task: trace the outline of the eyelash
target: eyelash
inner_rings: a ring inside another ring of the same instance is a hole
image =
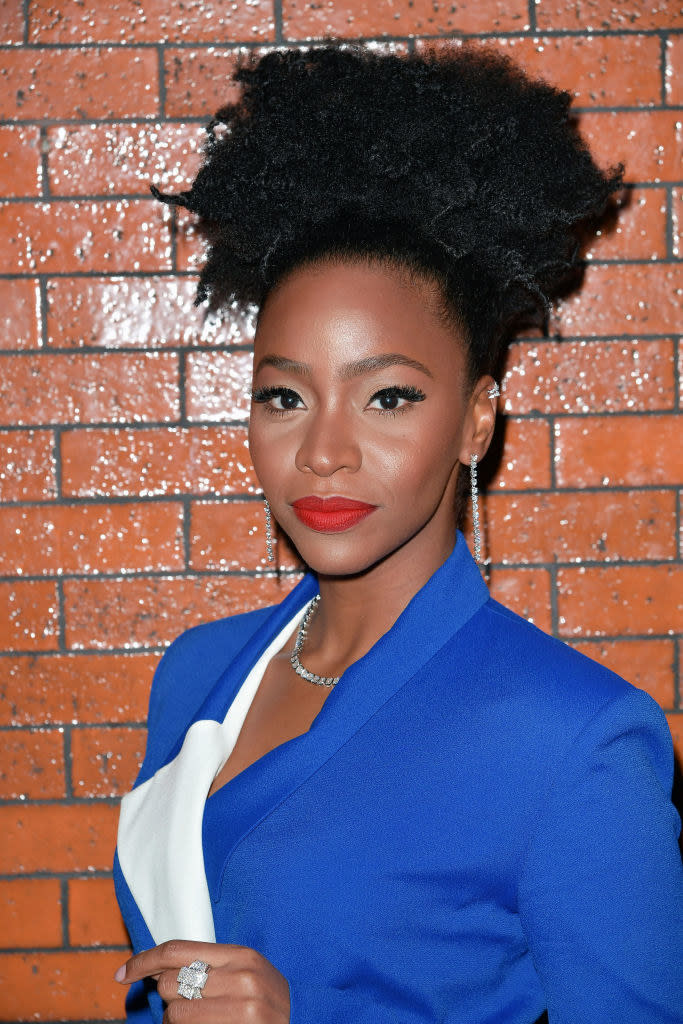
[[[298,395],[292,388],[280,387],[265,387],[254,389],[251,396],[254,403],[264,405],[270,414],[277,416],[283,416],[295,409],[278,409],[268,403],[274,398],[279,397],[292,396],[300,400]],[[397,385],[380,389],[371,396],[370,403],[387,394],[412,404],[423,401],[426,397],[425,393],[414,387]],[[385,415],[395,416],[403,413],[410,405],[404,405],[394,409],[374,409]]]

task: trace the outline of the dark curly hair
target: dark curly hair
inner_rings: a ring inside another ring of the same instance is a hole
[[[596,223],[621,180],[621,167],[604,174],[595,164],[569,116],[571,95],[525,75],[512,61],[485,49],[466,46],[446,56],[384,54],[353,44],[329,44],[318,47],[284,50],[246,59],[234,77],[243,87],[240,100],[221,109],[209,125],[205,161],[190,190],[174,196],[152,190],[157,199],[195,211],[203,219],[209,240],[208,256],[200,278],[196,302],[209,299],[213,309],[232,303],[261,306],[270,291],[292,267],[322,259],[384,260],[407,267],[440,283],[444,315],[466,333],[471,378],[495,370],[512,329],[537,314],[545,315],[550,299],[565,289],[580,266],[579,243],[585,224]]]

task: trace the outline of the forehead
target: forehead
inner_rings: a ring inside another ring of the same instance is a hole
[[[399,352],[423,362],[461,363],[464,356],[463,343],[452,326],[440,314],[440,294],[438,285],[405,269],[380,262],[349,262],[325,261],[292,270],[277,286],[269,296],[261,312],[255,339],[255,350],[259,358],[270,352],[307,362],[316,358],[331,361],[347,361],[387,352]]]

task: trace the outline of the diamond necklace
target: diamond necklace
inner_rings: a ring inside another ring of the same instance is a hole
[[[298,675],[310,682],[320,686],[333,687],[338,683],[340,677],[326,677],[310,672],[301,665],[299,658],[307,633],[307,628],[320,600],[319,593],[312,600],[303,618],[298,631],[294,647],[290,656],[291,666]]]

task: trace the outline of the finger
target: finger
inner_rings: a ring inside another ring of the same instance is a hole
[[[133,956],[116,971],[115,980],[127,984],[148,976],[158,978],[164,970],[179,969],[198,959],[208,963],[222,963],[233,955],[229,951],[234,949],[238,950],[243,947],[232,947],[213,943],[195,942],[183,940],[170,940]]]
[[[208,964],[207,979],[201,993],[203,998],[213,998],[227,996],[243,998],[259,998],[267,986],[268,964],[259,953],[246,947],[228,947],[230,952],[227,962],[218,964],[214,955],[214,963],[204,960]],[[157,978],[157,987],[160,995],[165,1002],[184,998],[178,994],[178,969],[174,968],[163,972]]]
[[[225,998],[209,998],[198,1000],[177,1000],[168,1005],[163,1017],[163,1024],[224,1024],[228,1021],[232,1024],[284,1024],[289,1021],[289,1011],[284,1014],[272,1006],[261,1001]]]

